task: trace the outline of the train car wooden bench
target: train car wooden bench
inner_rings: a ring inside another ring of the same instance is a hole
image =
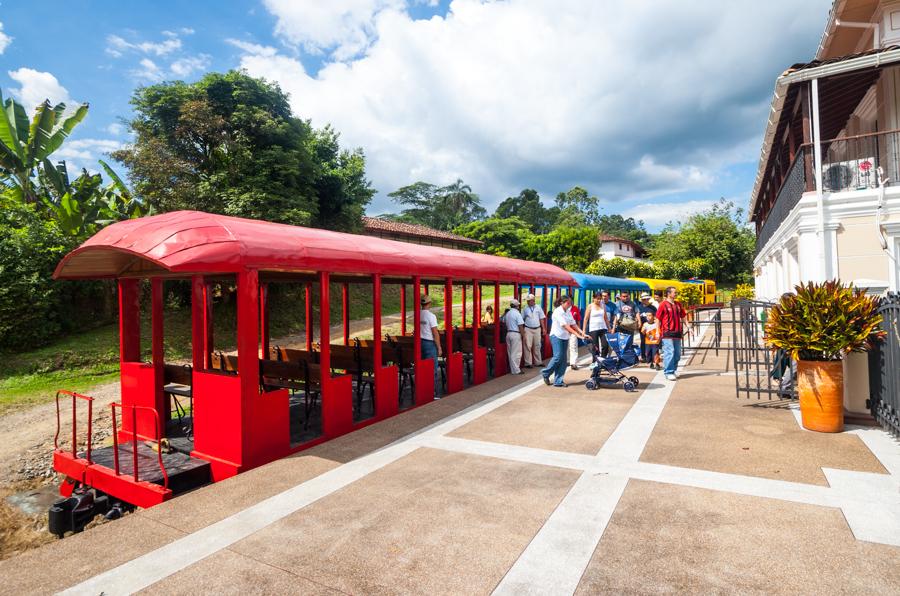
[[[419,295],[430,292],[443,293],[443,364],[447,395],[486,381],[490,373],[494,378],[507,373],[506,352],[497,326],[481,329],[482,289],[493,288],[493,312],[500,312],[501,286],[512,286],[515,296],[528,287],[554,287],[559,291],[574,285],[571,275],[552,265],[362,236],[191,211],[181,211],[115,223],[105,228],[63,258],[53,275],[60,280],[114,280],[118,289],[121,399],[114,405],[113,446],[95,447],[85,438],[92,424],[89,398],[60,394],[58,421],[71,421],[71,442],[54,448],[54,468],[67,478],[60,489],[66,500],[55,511],[55,530],[80,530],[89,499],[148,507],[205,483],[218,481],[395,415],[404,407],[403,392],[409,390],[408,407],[419,407],[434,400],[434,361],[424,358],[415,332],[420,326]],[[270,345],[268,294],[276,284],[299,284],[305,297],[305,350]],[[164,285],[174,279],[189,284],[191,311],[190,364],[165,362]],[[222,284],[234,289],[236,300],[236,352],[225,354],[213,335],[214,293]],[[363,288],[372,301],[371,340],[351,341],[348,299],[352,288]],[[400,332],[386,336],[382,324],[382,289],[389,285],[400,288]],[[141,298],[148,299],[151,323],[149,359],[141,351]],[[340,288],[343,334],[336,340],[332,337],[331,302],[333,288]],[[453,333],[454,288],[462,288],[463,336]]]

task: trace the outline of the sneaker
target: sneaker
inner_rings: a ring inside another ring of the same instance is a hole
[[[555,384],[552,386],[559,388],[565,388],[569,386],[565,383],[560,383],[562,384]]]
[[[578,366],[573,364],[572,366],[571,364],[571,369],[574,370],[578,370],[579,367]]]
[[[677,377],[673,374],[666,374],[665,377],[667,380],[672,381],[676,381],[677,379]]]
[[[543,376],[543,382],[550,387],[551,383],[549,376]]]

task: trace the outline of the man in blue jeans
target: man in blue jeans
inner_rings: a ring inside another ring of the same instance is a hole
[[[686,313],[681,303],[675,300],[677,292],[676,288],[669,286],[665,292],[665,299],[658,308],[656,316],[658,321],[662,338],[662,350],[665,379],[672,381],[677,380],[676,371],[681,355],[682,339],[685,333],[690,333]]]
[[[564,380],[564,375],[567,368],[568,350],[568,342],[571,334],[590,342],[590,338],[579,328],[570,312],[572,301],[568,295],[562,295],[556,303],[557,305],[551,316],[552,323],[551,330],[549,335],[552,349],[552,357],[547,366],[541,372],[545,384],[551,385],[550,374],[554,374],[554,381],[552,385],[556,387],[566,387]]]
[[[439,360],[442,354],[442,349],[436,316],[432,313],[430,309],[432,301],[429,295],[421,295],[420,302],[421,307],[419,336],[421,344],[421,357],[423,360],[432,359],[434,367],[434,383],[435,399],[440,399],[442,386],[441,387]]]

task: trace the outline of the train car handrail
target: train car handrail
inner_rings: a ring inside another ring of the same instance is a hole
[[[159,415],[156,409],[148,406],[132,405],[126,405],[115,402],[111,404],[114,468],[116,476],[120,475],[117,430],[116,407],[122,408],[124,417],[124,410],[130,407],[132,416],[132,427],[131,431],[132,441],[133,475],[135,483],[139,481],[138,464],[137,413],[138,409],[149,411],[153,414],[156,438],[158,463],[164,480],[164,488],[168,489],[169,480],[167,472],[163,463],[160,429],[161,425]]]
[[[77,458],[77,399],[85,400],[88,404],[87,438],[86,447],[86,459],[90,465],[92,462],[92,408],[94,398],[68,390],[58,390],[55,395],[57,427],[54,439],[54,449],[58,451],[59,447],[58,441],[61,427],[59,400],[60,395],[69,395],[72,399],[72,454],[73,458]]]

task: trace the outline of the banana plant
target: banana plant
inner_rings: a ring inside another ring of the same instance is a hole
[[[89,107],[87,103],[79,105],[74,111],[66,112],[66,106],[63,102],[52,106],[47,99],[37,107],[30,123],[22,105],[11,98],[4,100],[0,91],[0,178],[9,193],[28,203],[39,203],[41,198],[35,185],[35,172],[39,165],[58,149],[76,126],[85,118]]]
[[[102,159],[100,163],[111,180],[108,185],[101,187],[102,179],[100,174],[91,174],[85,169],[74,181],[70,182],[65,162],[61,161],[55,166],[45,158],[40,169],[41,199],[63,232],[73,236],[84,237],[92,234],[102,227],[116,221],[140,217],[149,213],[142,202],[135,198],[119,176]]]

